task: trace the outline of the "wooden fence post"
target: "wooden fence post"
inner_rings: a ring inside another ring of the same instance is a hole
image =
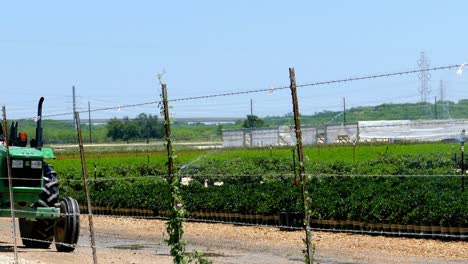
[[[300,177],[302,182],[302,195],[304,211],[304,220],[303,224],[306,236],[305,240],[306,248],[306,263],[313,263],[313,254],[312,239],[312,235],[310,227],[310,218],[308,200],[309,195],[307,189],[307,176],[305,170],[304,159],[302,145],[302,134],[301,130],[299,108],[298,104],[296,84],[294,68],[289,68],[290,82],[290,86],[292,98],[294,118],[295,123],[296,145],[297,153],[298,153]]]
[[[164,124],[165,130],[165,137],[167,146],[168,164],[168,174],[170,182],[172,182],[174,175],[174,161],[173,157],[172,140],[170,139],[171,135],[170,119],[169,112],[168,101],[166,84],[162,84],[162,90],[163,104],[164,112],[165,126]]]
[[[2,109],[3,113],[3,121],[4,133],[3,131],[4,139],[4,143],[6,150],[7,169],[9,188],[10,207],[11,211],[12,227],[12,231],[14,242],[14,263],[17,264],[18,262],[17,237],[16,239],[16,227],[14,203],[13,186],[12,181],[11,160],[8,139],[9,141],[7,125],[6,110],[5,106],[4,105]]]
[[[79,112],[75,112],[75,117],[77,128],[77,132],[80,152],[80,156],[82,168],[82,174],[83,178],[87,201],[88,216],[90,233],[92,253],[93,255],[93,264],[97,264],[97,256],[96,249],[95,236],[92,211],[91,200],[89,188],[89,183],[87,175],[86,164],[84,152],[83,141]]]
[[[168,179],[171,191],[171,210],[169,216],[169,220],[166,225],[166,229],[169,235],[168,244],[171,248],[170,252],[173,257],[174,263],[183,263],[185,256],[185,245],[186,243],[183,239],[183,219],[185,216],[185,212],[183,209],[183,203],[181,195],[179,191],[180,183],[175,173],[174,166],[174,156],[171,137],[170,119],[169,112],[166,84],[162,84],[162,92],[163,108],[165,123],[165,136],[167,148],[168,162]]]

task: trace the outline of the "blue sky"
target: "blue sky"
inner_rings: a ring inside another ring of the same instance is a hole
[[[365,1],[77,1],[73,3],[61,1],[5,1],[0,4],[0,104],[6,106],[9,118],[28,118],[34,116],[37,101],[40,96],[45,96],[44,111],[46,115],[72,112],[72,86],[76,86],[78,110],[86,110],[90,101],[91,109],[155,101],[159,100],[160,87],[155,74],[164,72],[170,99],[246,90],[270,88],[289,84],[288,67],[295,67],[297,84],[372,74],[416,69],[420,52],[424,51],[432,66],[460,64],[468,61],[468,37],[466,33],[468,2],[459,1]],[[397,102],[416,102],[420,100],[418,75],[323,86],[305,87],[299,90],[300,108],[303,115],[320,111],[341,109],[342,97],[346,98],[348,107]],[[288,90],[265,93],[172,103],[172,113],[174,117],[213,116],[244,116],[250,112],[250,98],[254,103],[254,113],[260,116],[283,115],[292,111],[290,95]],[[431,93],[428,98],[440,97],[439,82],[444,81],[446,99],[454,101],[468,97],[468,72],[458,77],[454,70],[431,73]],[[93,113],[93,117],[104,118],[127,116],[133,117],[142,112],[160,115],[157,104],[143,107],[125,108]]]

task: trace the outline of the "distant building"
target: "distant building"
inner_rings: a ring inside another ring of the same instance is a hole
[[[349,143],[386,141],[390,142],[399,141],[421,142],[430,141],[451,141],[460,139],[461,131],[468,128],[468,120],[418,120],[414,121],[406,120],[358,121],[358,123],[346,124],[304,126],[301,128],[302,134],[302,141],[304,145]],[[290,127],[282,126],[273,128],[257,128],[231,129],[222,131],[223,147],[256,147],[279,146],[292,146],[296,144],[295,131]]]

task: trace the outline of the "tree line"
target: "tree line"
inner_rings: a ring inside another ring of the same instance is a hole
[[[302,125],[349,123],[360,121],[381,120],[394,120],[403,119],[407,120],[430,119],[468,119],[468,99],[463,99],[456,103],[448,101],[438,101],[434,103],[383,104],[375,106],[361,106],[350,108],[345,111],[323,111],[310,115],[301,115],[301,121]],[[91,142],[86,136],[92,134],[92,142],[94,143],[117,141],[136,141],[160,139],[164,138],[164,120],[155,115],[141,113],[135,118],[126,117],[122,119],[112,118],[105,124],[100,125],[94,124],[82,124],[83,133],[85,142]],[[253,128],[263,127],[290,126],[294,124],[292,112],[281,116],[268,116],[263,118],[253,115],[248,115],[231,124],[225,124],[211,125],[202,123],[172,122],[173,137],[177,140],[188,141],[221,140],[222,129]],[[76,143],[76,132],[73,122],[61,120],[43,120],[44,144]],[[35,134],[35,123],[31,120],[19,120],[19,131],[27,132],[30,138]]]
[[[160,122],[157,116],[149,114],[141,113],[134,119],[130,119],[126,117],[122,120],[115,118],[112,119],[107,122],[107,136],[113,140],[111,141],[117,141],[121,140],[126,141],[140,139],[145,139],[148,143],[150,139],[159,139],[163,137],[164,133],[164,122]]]

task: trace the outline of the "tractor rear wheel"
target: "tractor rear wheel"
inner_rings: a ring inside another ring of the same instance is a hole
[[[28,220],[24,218],[20,218],[19,221],[20,232],[24,246],[28,248],[41,248],[46,249],[50,247],[54,237],[54,230],[55,220],[51,219],[44,219]],[[51,164],[44,163],[43,170],[44,168],[44,178],[43,176],[44,184],[38,200],[34,205],[38,207],[54,207],[58,200],[59,190],[58,186],[57,175]]]
[[[79,206],[76,200],[72,198],[68,197],[60,200],[60,205],[61,217],[56,221],[54,234],[55,240],[55,246],[58,252],[70,252],[74,251],[76,245],[79,237],[80,229],[80,213]]]
[[[40,207],[54,207],[57,202],[58,202],[59,190],[57,176],[57,174],[52,165],[44,163],[44,178],[43,176],[44,184],[42,189],[42,193],[39,195],[39,199],[37,202]]]
[[[49,248],[52,242],[54,234],[54,220],[46,219],[38,219],[35,221],[28,220],[24,218],[19,218],[19,227],[23,245],[28,248],[38,248],[45,249]]]

